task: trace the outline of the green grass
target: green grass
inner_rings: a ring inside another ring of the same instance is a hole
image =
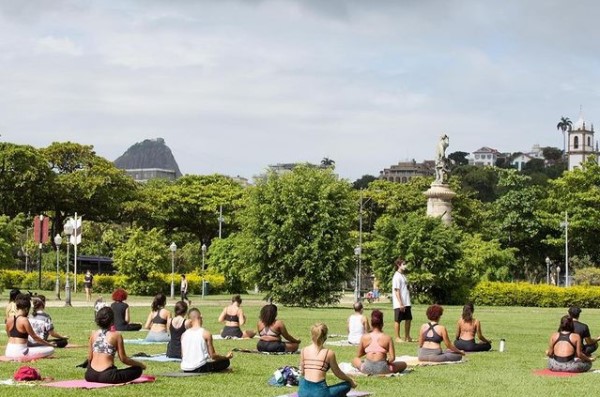
[[[452,396],[585,395],[595,387],[600,375],[590,373],[570,378],[550,378],[533,376],[532,370],[545,367],[544,351],[549,335],[557,326],[564,309],[476,307],[476,316],[481,320],[485,335],[496,343],[501,338],[506,339],[507,351],[503,353],[494,352],[469,355],[466,364],[417,368],[411,375],[395,378],[358,378],[359,390],[373,391],[378,396]],[[177,394],[209,396],[276,396],[293,390],[268,386],[267,380],[275,369],[284,365],[298,365],[299,356],[266,356],[250,354],[236,354],[232,362],[233,373],[190,378],[158,378],[156,383],[95,390],[84,393],[95,396],[172,396]],[[284,320],[293,336],[303,339],[303,346],[308,342],[310,324],[322,320],[330,327],[330,333],[344,334],[347,315],[351,314],[349,306],[322,309],[280,308],[279,318]],[[90,331],[94,329],[92,308],[75,307],[71,308],[51,307],[47,310],[53,317],[58,331],[70,335],[74,344],[85,344]],[[84,370],[74,367],[85,359],[86,349],[58,349],[54,359],[41,360],[33,364],[42,374],[60,380],[83,378]],[[202,311],[206,327],[215,334],[221,328],[216,319],[228,296],[211,296],[203,301],[198,297],[191,298]],[[78,390],[44,388],[40,387],[24,388],[0,386],[0,396],[18,395],[37,396],[79,396],[82,392]],[[256,296],[247,296],[244,301],[245,310],[253,327],[262,303]],[[585,309],[581,320],[589,324],[593,333],[600,333],[600,310]],[[256,341],[220,341],[214,341],[218,352],[223,353],[235,347],[254,348]],[[148,363],[148,375],[178,370],[178,363]],[[372,304],[367,310],[378,307],[384,311],[386,323],[384,329],[389,333],[393,328],[391,305],[386,302]],[[129,356],[140,351],[149,353],[162,353],[166,348],[161,345],[140,346],[126,345]],[[447,307],[441,323],[450,325],[451,335],[460,312],[458,307]],[[414,306],[413,338],[424,320],[424,306]],[[334,346],[339,361],[350,361],[355,353],[355,348]],[[0,363],[0,379],[11,378],[19,363]],[[396,344],[397,355],[416,355],[417,344]],[[146,318],[148,307],[132,307],[132,321],[142,322]],[[149,298],[131,297],[130,304],[149,304]],[[144,333],[126,333],[126,338],[142,337]],[[4,345],[8,339],[3,331],[0,341]],[[336,379],[331,375],[328,380],[333,383]]]

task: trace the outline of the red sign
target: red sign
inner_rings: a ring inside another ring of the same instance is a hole
[[[34,241],[39,244],[40,243],[47,243],[49,238],[49,217],[41,215],[39,216],[35,216],[34,221]]]

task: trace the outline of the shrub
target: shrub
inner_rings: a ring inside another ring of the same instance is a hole
[[[581,285],[585,285],[600,286],[600,269],[593,267],[587,267],[576,270],[574,277],[574,283]]]
[[[568,307],[572,306],[587,307],[600,307],[600,287],[581,286],[577,286],[566,288],[542,284],[538,285],[526,283],[515,283],[481,282],[471,291],[470,298],[475,305],[499,306],[522,306],[545,307]]]

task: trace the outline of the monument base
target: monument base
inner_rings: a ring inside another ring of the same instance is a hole
[[[447,184],[433,183],[429,189],[424,194],[428,197],[427,210],[427,216],[434,217],[440,217],[443,223],[447,225],[452,224],[452,218],[451,214],[452,210],[452,205],[451,200],[456,196],[455,192],[451,190]]]

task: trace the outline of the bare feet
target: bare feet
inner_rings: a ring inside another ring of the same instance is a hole
[[[396,337],[395,340],[395,342],[399,343],[403,343],[404,341],[404,340],[398,337]]]
[[[404,339],[404,342],[407,342],[410,343],[415,341],[410,337],[408,337]]]

